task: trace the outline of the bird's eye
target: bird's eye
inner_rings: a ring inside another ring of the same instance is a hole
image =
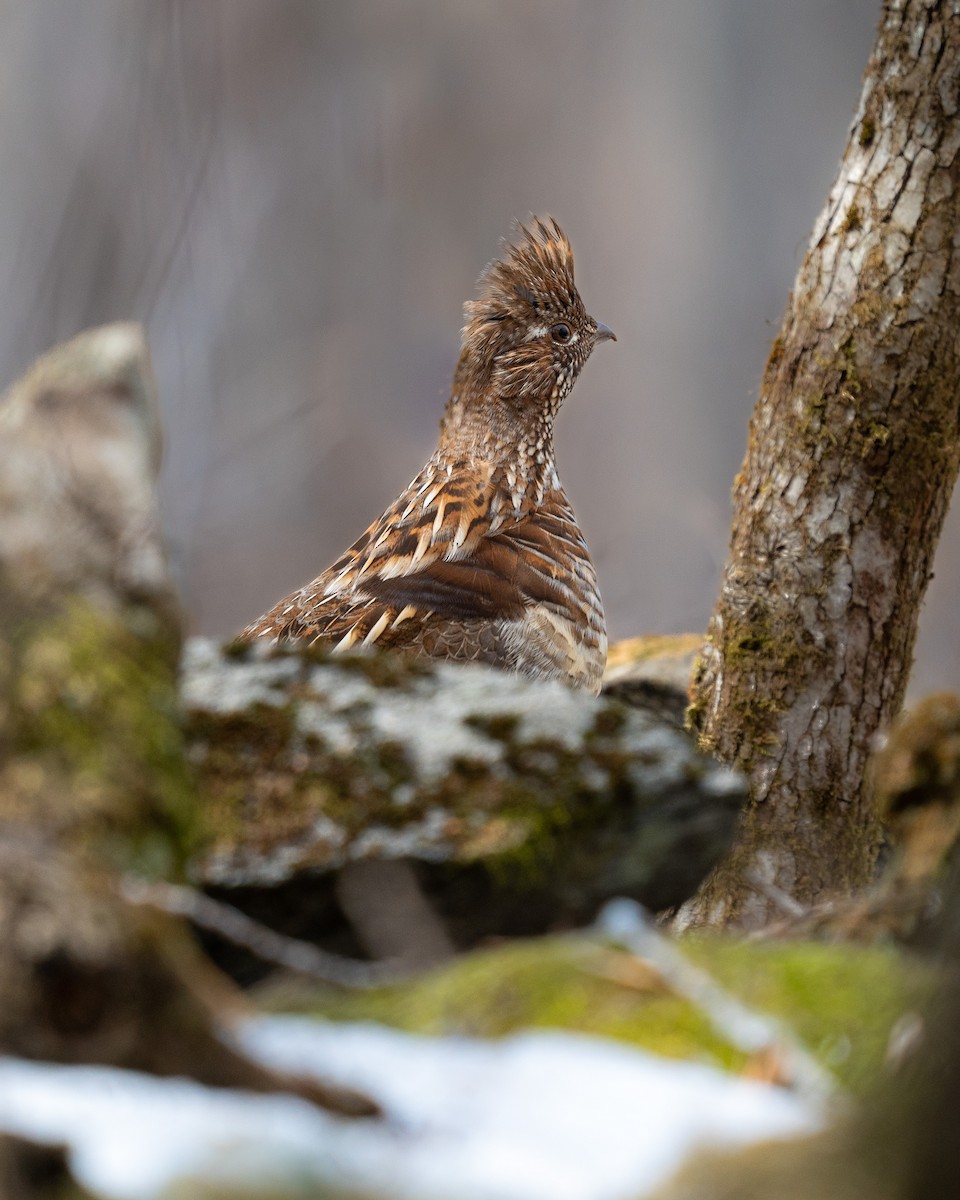
[[[551,328],[551,335],[554,341],[560,343],[565,343],[569,341],[571,336],[571,332],[570,327],[566,324],[561,322],[554,324]]]

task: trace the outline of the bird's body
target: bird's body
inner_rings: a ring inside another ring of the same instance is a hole
[[[336,650],[372,645],[438,658],[490,663],[531,676],[562,679],[575,686],[598,692],[606,654],[605,622],[595,571],[577,521],[559,482],[553,450],[553,419],[595,343],[614,335],[586,314],[574,285],[572,251],[556,222],[539,221],[482,276],[478,298],[467,304],[462,350],[435,454],[395,502],[323,575],[282,601],[242,633],[245,638],[301,638],[329,644]]]

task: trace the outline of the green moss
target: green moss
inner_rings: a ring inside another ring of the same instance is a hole
[[[698,653],[694,661],[691,673],[691,694],[693,698],[685,711],[684,720],[685,728],[698,734],[702,732],[707,708],[706,663],[704,657]],[[708,634],[704,642],[712,646],[712,635]]]
[[[876,135],[876,124],[872,117],[867,116],[861,123],[858,138],[861,147],[866,148],[872,145]]]
[[[878,291],[865,287],[863,293],[851,308],[851,315],[860,327],[878,321],[888,310],[889,304]]]
[[[740,1065],[745,1057],[716,1035],[703,1015],[678,1002],[654,981],[652,993],[642,993],[604,976],[622,964],[619,956],[571,938],[547,938],[465,955],[449,967],[432,972],[413,983],[352,995],[321,991],[292,999],[288,996],[265,997],[267,1006],[308,1011],[336,1020],[374,1020],[405,1030],[438,1035],[452,1034],[499,1037],[524,1028],[558,1028],[613,1037],[678,1058],[693,1057],[732,1066]]]
[[[410,654],[391,652],[358,651],[348,654],[332,654],[330,647],[320,644],[304,647],[298,642],[296,648],[287,651],[302,659],[319,663],[334,663],[338,669],[362,675],[370,684],[379,689],[405,687],[410,679],[430,677],[436,665],[429,660]]]
[[[627,719],[626,709],[617,706],[608,704],[598,710],[594,722],[593,728],[587,736],[588,740],[597,737],[604,738],[617,736],[623,729]]]
[[[779,716],[788,707],[800,680],[811,660],[827,652],[811,644],[810,635],[792,616],[757,601],[745,611],[726,612],[720,651],[727,670],[747,682],[738,689],[736,727],[739,734],[735,763],[748,774],[753,770],[757,758],[766,758],[780,747]],[[696,729],[710,696],[709,689],[703,690],[694,677],[695,700],[688,712],[688,719]],[[714,748],[711,739],[701,731],[701,749],[711,753]]]
[[[495,882],[499,891],[535,889],[559,877],[559,871],[570,872],[576,849],[569,831],[580,826],[580,822],[574,822],[561,804],[551,811],[541,811],[520,804],[497,817],[498,824],[503,823],[503,835],[496,850],[483,856],[482,865]]]
[[[478,714],[467,716],[464,721],[464,725],[479,731],[494,740],[504,742],[510,742],[516,732],[519,725],[519,716],[515,714]]]
[[[269,768],[285,761],[288,755],[295,722],[289,707],[255,701],[241,712],[215,713],[198,712],[192,717],[193,740],[204,742],[207,760],[222,770],[237,768],[237,761],[255,751],[259,761]]]
[[[808,398],[802,409],[799,430],[801,436],[807,443],[819,441],[823,435],[827,425],[826,420],[828,405],[827,396],[822,392],[816,392]],[[831,432],[827,430],[828,437],[835,443],[835,438]]]
[[[147,612],[140,614],[135,634],[124,618],[101,611],[80,597],[72,597],[55,613],[19,621],[9,632],[12,690],[8,720],[9,750],[0,797],[0,812],[9,818],[40,819],[45,828],[93,846],[123,867],[164,874],[174,871],[194,845],[195,790],[186,764],[175,686],[175,649],[162,625]]]
[[[251,641],[241,638],[236,638],[231,641],[224,643],[221,647],[220,651],[223,657],[229,659],[239,661],[244,661],[249,658],[251,650]]]
[[[933,968],[888,947],[868,947],[810,942],[753,942],[705,937],[684,941],[684,951],[701,964],[724,986],[749,1005],[785,1021],[807,1047],[855,1093],[864,1093],[884,1062],[892,1028],[904,1013],[922,1006],[937,983]]]
[[[770,637],[759,633],[748,633],[731,642],[728,648],[729,653],[734,657],[744,654],[753,654],[767,651],[770,646]]]
[[[499,888],[536,886],[542,881],[563,877],[572,891],[580,889],[602,869],[595,860],[598,839],[618,824],[618,807],[623,799],[631,812],[635,803],[630,773],[643,757],[623,734],[628,710],[614,700],[599,704],[593,727],[585,736],[581,753],[545,738],[530,742],[513,741],[507,748],[506,760],[516,784],[496,783],[494,796],[498,838],[484,840],[483,866],[496,880]],[[653,824],[644,831],[648,841],[656,835]]]
[[[523,1028],[559,1028],[618,1039],[666,1056],[716,1063],[735,1070],[746,1066],[747,1055],[718,1034],[702,1012],[664,987],[654,972],[637,972],[637,961],[578,938],[560,936],[475,952],[413,981],[365,993],[347,995],[322,988],[262,994],[267,1007],[310,1012],[335,1020],[374,1020],[418,1033],[502,1036]],[[883,1062],[891,1029],[902,1014],[920,1004],[933,984],[933,972],[888,950],[813,943],[752,943],[715,937],[684,940],[683,952],[747,1005],[784,1022],[843,1084],[858,1094],[865,1092]],[[633,974],[635,985],[623,984]]]
[[[863,444],[861,450],[861,457],[866,458],[876,451],[886,446],[891,439],[891,431],[888,426],[880,422],[871,420],[867,422],[863,435]]]
[[[328,866],[359,839],[376,841],[381,853],[423,854],[443,861],[477,864],[510,893],[539,888],[550,879],[562,878],[572,907],[601,889],[596,876],[605,861],[648,861],[632,840],[645,818],[646,797],[637,793],[638,748],[629,710],[614,700],[602,699],[583,712],[590,728],[577,730],[572,746],[569,729],[531,740],[522,717],[511,713],[462,719],[488,743],[478,760],[467,745],[461,757],[438,743],[426,745],[426,754],[440,756],[426,771],[410,746],[385,738],[375,716],[361,707],[348,715],[352,752],[344,753],[341,714],[325,719],[323,691],[288,681],[289,703],[236,714],[191,711],[189,736],[201,794],[202,842],[197,855],[198,865],[243,860],[255,880],[258,860],[276,851],[284,872]],[[609,851],[610,827],[620,829],[623,838],[614,851]],[[398,682],[410,679],[402,659]],[[660,817],[653,811],[648,823],[655,826]],[[363,671],[370,659],[349,668]]]
[[[862,213],[859,207],[856,203],[852,203],[848,209],[841,227],[841,233],[845,234],[858,231],[862,228]]]

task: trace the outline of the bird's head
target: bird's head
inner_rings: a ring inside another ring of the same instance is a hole
[[[465,325],[462,337],[462,361],[469,362],[476,384],[522,406],[543,406],[550,415],[555,413],[569,392],[597,342],[616,339],[612,331],[587,313],[574,283],[574,261],[570,243],[553,218],[534,218],[527,227],[519,225],[517,238],[505,247],[502,256],[487,266],[480,279],[477,298],[465,304]]]

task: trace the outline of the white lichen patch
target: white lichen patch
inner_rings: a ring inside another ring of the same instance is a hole
[[[207,884],[272,886],[307,870],[326,873],[356,859],[397,857],[442,862],[497,855],[542,832],[544,812],[562,826],[588,815],[594,823],[608,806],[631,809],[645,839],[671,841],[676,798],[701,794],[716,801],[720,824],[731,823],[745,786],[739,776],[703,757],[672,722],[548,682],[531,680],[483,666],[442,663],[408,670],[394,659],[389,669],[369,658],[327,663],[294,652],[254,651],[242,658],[220,654],[212,643],[193,641],[184,659],[182,692],[188,711],[202,718],[193,756],[204,785],[222,799],[213,806],[207,851],[194,862],[194,879]],[[211,715],[223,718],[233,737],[240,730],[240,751],[231,771],[209,763],[205,747],[217,736]],[[645,879],[649,871],[637,858],[634,874]],[[264,703],[278,709],[279,721],[262,712]],[[262,719],[266,736],[259,742],[255,730]]]
[[[196,637],[188,640],[185,646],[181,666],[182,674],[181,697],[188,708],[218,713],[241,711],[256,703],[278,706],[287,703],[286,685],[300,673],[300,662],[294,658],[265,658],[252,655],[249,661],[225,663],[217,643],[210,639]]]
[[[596,703],[590,696],[574,692],[560,683],[534,682],[507,673],[473,665],[439,664],[433,673],[403,688],[379,687],[359,671],[342,670],[330,665],[312,669],[308,686],[317,701],[300,706],[298,727],[323,737],[330,744],[346,745],[351,726],[337,721],[340,714],[364,712],[362,722],[374,742],[402,744],[409,756],[417,778],[427,784],[444,778],[457,762],[494,767],[503,757],[503,743],[482,731],[484,719],[516,718],[515,742],[547,741],[572,752],[579,749],[596,716]]]
[[[334,754],[346,756],[354,755],[360,744],[360,735],[355,723],[335,710],[331,711],[328,697],[324,697],[324,701],[309,699],[303,701],[299,704],[296,715],[296,727],[299,734],[312,736],[319,739],[319,744]]]
[[[376,858],[404,858],[413,857],[426,861],[444,861],[450,857],[450,836],[451,814],[439,808],[434,808],[418,821],[412,822],[399,829],[385,826],[373,826],[365,830],[351,845],[349,857],[353,859]]]
[[[241,846],[225,851],[215,851],[191,866],[190,874],[193,881],[208,886],[236,887],[252,884],[259,886],[275,886],[290,879],[306,866],[315,865],[319,859],[325,867],[338,867],[346,861],[347,832],[327,817],[320,814],[301,835],[286,842],[263,849],[253,846]]]
[[[719,765],[705,773],[700,782],[701,789],[709,795],[716,798],[741,795],[743,788],[743,777],[739,772],[728,766]]]

